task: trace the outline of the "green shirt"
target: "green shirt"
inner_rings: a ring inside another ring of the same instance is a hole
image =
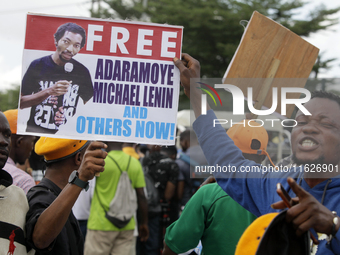
[[[200,188],[189,201],[186,205],[179,219],[166,229],[165,241],[168,247],[177,254],[185,252],[197,246],[200,239],[202,242],[202,254],[209,255],[223,254],[224,255],[233,255],[239,239],[244,231],[252,222],[256,217],[238,204],[223,191],[217,183],[206,185]]]
[[[98,201],[98,197],[107,211],[110,203],[115,195],[120,175],[120,172],[111,158],[107,156],[105,160],[105,169],[96,180],[96,184],[94,193],[91,204],[90,214],[87,227],[92,230],[109,231],[114,231],[133,230],[135,227],[135,221],[133,217],[128,224],[123,228],[120,229],[114,226],[105,216],[105,211]],[[129,164],[128,174],[134,188],[141,188],[145,187],[145,183],[144,176],[140,162],[131,156],[130,166]],[[127,170],[128,161],[130,156],[122,151],[118,151],[114,150],[107,154],[114,158],[119,165],[122,171]]]

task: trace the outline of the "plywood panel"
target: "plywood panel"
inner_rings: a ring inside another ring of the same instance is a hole
[[[247,95],[247,87],[253,87],[254,99],[260,98],[260,89],[263,84],[263,79],[257,79],[251,82],[247,79],[239,79],[242,78],[266,78],[272,74],[274,79],[270,86],[278,87],[280,92],[280,87],[304,87],[320,50],[288,29],[259,13],[255,11],[252,16],[247,26],[238,48],[224,76],[224,83],[236,85],[243,91],[244,95]],[[270,88],[263,105],[270,108],[272,104],[272,96]],[[294,109],[294,105],[287,106],[287,116],[289,118]],[[288,98],[300,98],[300,93],[291,93]],[[279,99],[277,111],[281,112],[280,103]],[[277,69],[275,63],[280,63]]]

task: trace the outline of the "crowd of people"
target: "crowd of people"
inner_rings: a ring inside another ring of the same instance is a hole
[[[19,135],[16,134],[18,109],[14,109],[1,113],[3,130],[1,143],[3,148],[3,160],[6,164],[2,168],[2,181],[8,180],[6,184],[11,187],[15,186],[22,189],[21,200],[25,200],[25,210],[21,214],[21,225],[14,225],[19,226],[25,239],[23,243],[34,254],[43,254],[160,254],[163,246],[163,240],[166,228],[178,218],[185,205],[198,187],[191,178],[190,169],[190,154],[204,162],[204,156],[198,145],[193,130],[186,130],[180,134],[181,153],[177,153],[176,146],[163,147],[154,145],[138,145],[129,143],[111,142],[92,142],[88,141]],[[117,227],[105,216],[111,201],[115,196],[120,175],[119,169],[127,172],[137,196],[138,209],[132,219],[123,227]],[[11,246],[15,250],[17,239],[11,240],[11,232],[1,234],[2,240],[10,244],[2,246],[8,253]],[[40,168],[31,168],[31,156],[40,162],[35,164]],[[42,178],[33,173],[44,169]],[[152,189],[146,185],[146,179],[151,181]],[[152,193],[157,193],[156,200],[152,200]],[[31,173],[26,172],[28,168],[32,169]]]
[[[214,176],[202,184],[202,180],[193,178],[193,165],[209,165],[232,166],[238,170],[244,168],[263,169],[261,164],[267,155],[268,133],[255,122],[245,121],[243,125],[235,125],[227,131],[221,126],[211,125],[216,117],[210,108],[205,115],[201,115],[201,90],[191,89],[190,78],[200,78],[200,62],[184,53],[181,60],[175,57],[174,62],[180,72],[181,84],[190,101],[196,117],[193,128],[179,133],[179,147],[79,140],[17,135],[17,109],[0,112],[0,254],[86,254],[90,255],[119,254],[157,255],[188,254],[234,254],[238,242],[245,230],[257,217],[286,209],[286,223],[292,225],[297,237],[309,232],[316,238],[309,249],[312,254],[340,254],[339,214],[340,205],[337,201],[340,184],[338,174],[340,147],[340,96],[322,91],[314,92],[310,101],[304,105],[312,115],[305,115],[299,110],[296,115],[297,125],[293,128],[291,138],[292,154],[289,161],[295,164],[292,170],[283,172],[243,171],[215,171]],[[133,217],[124,218],[124,225],[107,215],[112,201],[117,195],[120,177],[125,170],[136,196],[136,210]],[[279,181],[293,199],[286,205],[276,191]],[[312,165],[327,166],[321,171],[310,171]],[[42,178],[32,173],[44,169]]]

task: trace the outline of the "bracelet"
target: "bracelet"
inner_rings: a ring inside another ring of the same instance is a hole
[[[339,219],[337,215],[336,211],[332,211],[333,216],[334,215],[332,228],[331,233],[329,236],[328,234],[326,238],[327,244],[331,244],[330,243],[335,235],[336,235],[337,231],[336,228],[339,222]]]

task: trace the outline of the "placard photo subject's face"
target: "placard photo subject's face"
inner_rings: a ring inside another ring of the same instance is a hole
[[[79,52],[81,48],[82,36],[78,34],[72,32],[66,31],[63,37],[57,42],[56,41],[57,54],[58,54],[61,61],[66,62],[70,61],[72,58],[74,56]]]

